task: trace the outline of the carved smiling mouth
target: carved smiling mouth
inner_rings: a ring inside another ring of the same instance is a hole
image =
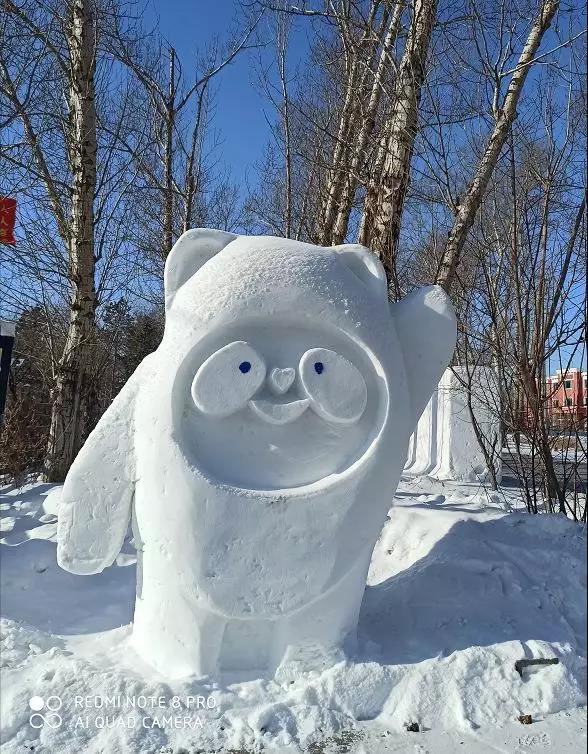
[[[296,400],[286,403],[277,403],[267,400],[249,400],[249,406],[260,418],[269,423],[279,425],[290,423],[300,417],[308,407],[309,403],[309,398]]]

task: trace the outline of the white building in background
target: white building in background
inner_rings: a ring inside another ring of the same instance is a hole
[[[487,461],[476,433],[476,425],[487,449],[491,451],[498,481],[501,475],[499,408],[498,384],[495,371],[492,367],[478,367],[472,370],[470,375],[465,367],[453,367],[446,370],[422,415],[411,438],[404,473],[410,476],[428,475],[437,479],[466,482],[484,481],[488,476]],[[471,413],[468,404],[468,396],[471,392]],[[473,412],[475,425],[471,416]]]

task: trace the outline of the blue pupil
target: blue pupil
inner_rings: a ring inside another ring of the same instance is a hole
[[[320,375],[324,370],[324,366],[322,362],[318,361],[319,362],[315,362],[314,367],[316,373]]]
[[[251,367],[251,363],[247,361],[244,361],[239,364],[239,370],[244,374],[250,371]]]

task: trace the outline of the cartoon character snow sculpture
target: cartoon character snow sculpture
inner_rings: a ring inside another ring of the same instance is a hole
[[[446,294],[438,287],[422,288],[395,305],[388,302],[385,274],[377,258],[363,247],[352,245],[324,248],[280,238],[238,236],[214,230],[188,230],[173,247],[165,267],[166,325],[161,346],[141,364],[99,422],[73,464],[64,485],[59,515],[58,560],[63,569],[80,574],[98,573],[115,561],[131,520],[139,556],[133,643],[142,656],[167,676],[233,674],[269,675],[314,657],[330,657],[355,630],[372,550],[383,524],[402,469],[411,432],[452,355],[456,337],[456,321]]]

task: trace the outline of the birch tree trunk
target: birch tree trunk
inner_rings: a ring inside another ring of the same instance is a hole
[[[169,48],[169,72],[168,93],[165,105],[164,142],[163,211],[162,258],[166,258],[173,246],[173,221],[174,199],[173,170],[174,130],[176,112],[175,69],[175,49]]]
[[[200,151],[202,144],[202,139],[201,126],[205,117],[205,104],[208,88],[206,83],[199,93],[195,120],[192,130],[191,143],[189,155],[186,166],[186,171],[184,183],[185,189],[184,219],[182,229],[184,233],[192,227],[192,219],[195,199],[199,189],[200,175]],[[197,153],[198,148],[198,169],[195,168]],[[167,249],[166,254],[171,250],[171,246]]]
[[[397,38],[400,21],[405,4],[402,0],[397,0],[381,50],[365,113],[358,113],[361,120],[361,125],[349,167],[344,180],[333,225],[331,241],[332,245],[342,244],[347,234],[350,215],[359,180],[360,173],[364,165],[366,149],[374,131],[384,78],[389,68],[393,46]]]
[[[355,95],[358,61],[354,54],[348,64],[346,87],[346,91],[339,121],[339,125],[331,161],[332,166],[327,177],[327,193],[324,204],[324,208],[317,233],[321,244],[330,246],[331,238],[331,230],[336,209],[338,194],[344,174],[344,164],[349,141],[353,108],[353,99]]]
[[[370,184],[366,195],[360,237],[360,243],[371,248],[382,261],[390,280],[398,295],[398,285],[395,261],[403,209],[410,173],[410,167],[417,129],[418,111],[432,29],[435,22],[437,10],[437,0],[415,0],[412,21],[394,88],[392,107],[381,143],[381,152],[383,159],[381,174],[376,174]]]
[[[381,0],[372,0],[362,36],[356,41],[350,31],[353,21],[349,16],[340,22],[341,28],[340,32],[345,52],[346,64],[346,74],[345,95],[339,119],[338,130],[331,160],[331,167],[327,179],[327,192],[322,213],[317,230],[317,235],[323,245],[331,245],[334,225],[338,211],[340,197],[349,172],[349,162],[356,149],[353,137],[360,126],[362,115],[358,103],[361,99],[367,76],[368,64],[377,45],[374,41],[374,22]],[[387,19],[388,8],[384,12]]]
[[[72,0],[68,31],[69,65],[69,126],[68,151],[72,180],[72,194],[69,251],[69,273],[72,286],[72,296],[69,323],[64,349],[56,370],[56,378],[52,396],[52,412],[45,467],[47,481],[62,481],[85,439],[90,428],[93,403],[92,355],[96,339],[95,311],[96,307],[94,239],[94,201],[96,186],[96,157],[97,149],[94,81],[96,58],[96,41],[95,26],[90,0]]]
[[[288,31],[284,17],[278,17],[277,42],[278,71],[280,81],[282,101],[281,106],[281,117],[283,134],[285,178],[284,215],[284,233],[287,238],[291,238],[293,230],[293,189],[292,182],[293,178],[292,163],[292,145],[290,119],[290,105],[287,74],[287,53]]]
[[[517,115],[517,106],[529,71],[534,62],[534,58],[544,35],[550,26],[560,4],[559,0],[542,0],[540,6],[509,84],[502,109],[498,109],[495,125],[477,169],[460,206],[452,228],[449,234],[440,264],[436,282],[449,291],[454,280],[464,245],[501,152],[506,142],[511,126]]]

